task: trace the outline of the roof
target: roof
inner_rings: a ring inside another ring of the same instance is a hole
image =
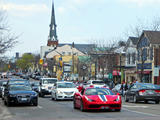
[[[60,47],[56,47],[58,48],[54,50],[53,51],[47,54],[46,58],[52,58],[57,55],[64,55],[63,53],[65,52],[65,56],[67,52],[67,54],[70,53],[72,54],[75,53],[79,56],[84,56],[85,54],[77,49],[75,48],[73,48],[69,45],[64,45]]]
[[[143,32],[150,41],[151,44],[160,44],[160,31],[143,31]]]
[[[137,37],[129,37],[130,41],[131,40],[134,45],[138,45],[137,44],[139,38]]]
[[[92,48],[94,48],[95,45],[93,44],[74,44],[74,48],[75,48],[84,53],[88,53]],[[72,46],[72,44],[66,43],[62,43],[60,44],[59,42],[58,47],[63,47],[61,46],[67,45]]]

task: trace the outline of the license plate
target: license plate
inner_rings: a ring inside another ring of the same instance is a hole
[[[101,109],[109,109],[109,107],[101,107]]]
[[[21,98],[22,101],[26,101],[28,99],[26,98]]]

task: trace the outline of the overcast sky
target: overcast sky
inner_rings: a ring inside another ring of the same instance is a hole
[[[55,4],[56,19],[57,27],[57,31],[59,43],[72,43],[74,40],[75,44],[77,43],[91,43],[92,40],[101,40],[110,41],[114,38],[121,36],[123,37],[123,33],[127,30],[129,26],[137,24],[137,19],[141,19],[141,21],[145,20],[150,21],[155,17],[160,15],[160,0],[54,0]],[[12,32],[20,36],[18,40],[19,42],[17,46],[11,51],[7,52],[7,55],[14,56],[15,52],[20,52],[21,54],[25,52],[36,52],[36,53],[40,52],[40,46],[46,45],[48,37],[49,31],[49,27],[51,16],[52,0],[0,0],[0,8],[6,10],[8,18],[8,22],[11,28],[12,28]]]

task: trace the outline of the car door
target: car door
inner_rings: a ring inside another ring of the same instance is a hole
[[[133,99],[133,98],[136,94],[137,90],[137,85],[135,83],[134,85],[130,87],[129,95],[130,99],[134,100]]]

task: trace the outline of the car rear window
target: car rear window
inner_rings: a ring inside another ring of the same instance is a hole
[[[140,89],[160,89],[160,86],[152,84],[140,84],[136,86]]]
[[[102,81],[94,81],[91,83],[96,84],[106,84]]]

